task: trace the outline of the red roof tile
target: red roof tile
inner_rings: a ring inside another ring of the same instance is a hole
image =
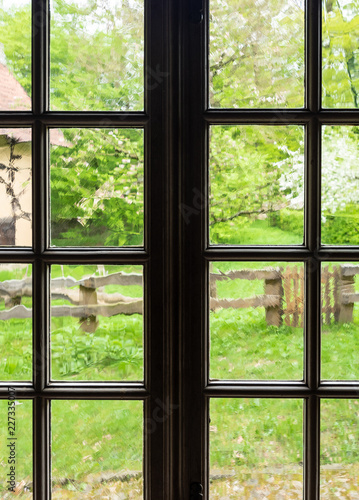
[[[0,111],[31,111],[31,99],[20,84],[10,72],[7,67],[0,63]],[[1,129],[0,134],[3,135],[15,136],[20,142],[31,142],[31,128],[12,128],[10,129]],[[51,131],[51,144],[59,146],[69,146],[60,130],[55,129]]]
[[[14,77],[10,72],[7,67],[0,63],[0,109],[6,111],[26,111],[31,110],[31,99],[26,93],[24,89],[20,84]]]

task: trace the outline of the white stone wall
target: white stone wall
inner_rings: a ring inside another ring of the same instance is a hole
[[[13,187],[19,201],[22,211],[32,214],[32,193],[31,164],[31,143],[17,143],[13,152],[17,155],[21,155],[22,159],[16,159],[14,165],[19,169],[15,174],[15,179]],[[16,219],[15,234],[15,246],[32,246],[32,223],[22,218]],[[11,196],[6,193],[6,187],[4,183],[0,183],[0,220],[9,219],[10,221],[13,217],[13,212],[11,206]],[[1,141],[0,154],[0,163],[7,167],[9,165],[10,153],[10,147]],[[9,183],[7,170],[0,169],[0,177]]]

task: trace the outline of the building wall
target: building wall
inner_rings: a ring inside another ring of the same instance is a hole
[[[28,246],[32,246],[32,226],[31,221],[26,220],[22,217],[16,218],[14,229],[14,216],[11,202],[13,197],[6,192],[6,185],[3,180],[12,188],[15,194],[15,198],[20,205],[21,211],[26,212],[32,215],[31,151],[31,142],[15,144],[14,155],[20,155],[21,159],[14,160],[14,167],[19,170],[14,172],[14,179],[13,183],[9,177],[8,168],[10,164],[10,146],[1,141],[0,154],[0,163],[7,168],[1,167],[0,174],[0,209],[1,213],[0,218],[0,244],[5,245]],[[20,209],[16,205],[15,210],[16,216],[21,215]],[[11,241],[11,234],[13,231],[15,235],[15,240]]]

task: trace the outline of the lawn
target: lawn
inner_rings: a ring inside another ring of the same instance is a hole
[[[210,405],[210,499],[240,498],[297,499],[302,497],[303,463],[303,399],[212,399]],[[103,498],[142,499],[143,409],[140,401],[53,401],[51,405],[52,423],[52,460],[53,498]],[[302,325],[294,327],[284,321],[281,326],[267,325],[264,307],[242,309],[223,308],[210,312],[210,379],[303,380],[304,331]],[[83,332],[77,318],[51,318],[51,373],[54,380],[143,380],[143,326],[142,315],[99,317],[99,326],[94,334]],[[356,480],[359,464],[358,430],[359,400],[324,400],[322,404],[322,489],[324,498],[359,498]],[[359,308],[356,303],[352,323],[323,325],[322,340],[322,375],[328,379],[359,378],[359,365],[356,353],[359,346]],[[0,335],[2,354],[0,360],[0,379],[7,380],[31,380],[31,320],[3,320]],[[17,437],[17,480],[22,482],[19,487],[19,497],[31,498],[31,402],[22,400],[16,407]],[[246,298],[262,295],[264,291],[264,280],[227,279],[217,282],[217,298],[222,299]],[[222,262],[212,263],[210,272],[219,274],[242,269],[286,268],[287,262]],[[96,267],[74,266],[53,266],[52,277],[71,276],[77,279],[98,272]],[[142,297],[142,287],[110,285],[101,290],[109,294],[118,293],[134,298]],[[0,281],[22,278],[32,272],[25,267],[8,269],[3,265],[0,270]],[[0,466],[5,478],[8,466],[6,443],[4,439],[0,445]],[[1,401],[1,407],[3,436],[7,434],[7,401]],[[119,266],[106,271],[141,272],[139,267]],[[31,297],[21,302],[31,308]],[[63,305],[64,301],[58,300],[52,304]],[[355,290],[359,292],[359,283],[356,279]],[[8,498],[4,488],[0,496]],[[284,294],[284,308],[288,305]]]

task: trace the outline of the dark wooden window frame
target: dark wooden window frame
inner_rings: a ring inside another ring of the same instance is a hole
[[[320,398],[358,398],[359,387],[356,381],[320,381],[320,262],[359,260],[359,248],[322,246],[320,242],[320,192],[321,126],[328,124],[359,124],[359,110],[322,110],[321,105],[321,1],[306,0],[306,104],[303,109],[285,110],[258,110],[208,109],[208,1],[194,0],[146,0],[145,19],[146,28],[145,45],[145,112],[62,112],[48,111],[49,8],[47,0],[33,0],[32,76],[32,112],[0,112],[1,127],[33,127],[33,249],[17,248],[0,248],[0,262],[33,264],[33,353],[33,382],[11,382],[16,390],[16,398],[33,399],[34,499],[50,499],[50,402],[55,399],[132,399],[145,401],[145,425],[164,406],[165,418],[158,418],[155,432],[145,430],[145,499],[189,499],[191,482],[202,483],[204,490],[204,498],[208,498],[208,464],[209,400],[216,397],[252,397],[301,398],[305,401],[304,454],[305,500],[319,499],[319,462]],[[208,179],[208,130],[213,124],[300,124],[306,131],[305,243],[300,246],[266,247],[208,246],[208,207],[206,202]],[[143,249],[108,249],[50,248],[48,244],[48,128],[73,127],[140,127],[145,129],[145,244]],[[305,361],[304,380],[276,382],[256,381],[210,381],[208,365],[208,270],[210,261],[301,261],[306,265]],[[49,267],[52,263],[143,264],[145,269],[145,379],[143,383],[50,382],[49,373]],[[148,83],[155,70],[167,75],[157,86]],[[184,205],[195,208],[196,212],[186,223],[181,209]],[[9,382],[0,382],[0,398],[7,399]]]
[[[162,0],[145,1],[145,99],[144,112],[62,112],[49,110],[49,51],[50,13],[48,0],[32,0],[32,112],[0,111],[1,127],[32,127],[33,248],[0,248],[0,263],[27,263],[33,265],[33,380],[29,382],[0,382],[0,399],[7,399],[9,385],[15,388],[15,399],[33,399],[33,486],[34,500],[51,499],[51,428],[50,409],[52,400],[90,399],[97,400],[138,400],[144,402],[144,498],[167,499],[171,497],[168,469],[171,460],[166,437],[170,432],[171,395],[169,371],[164,374],[170,349],[167,314],[171,309],[171,295],[167,292],[170,273],[166,272],[169,266],[169,228],[170,222],[167,197],[169,177],[168,161],[171,126],[167,113],[170,79],[162,75],[169,75],[168,39],[169,35],[169,2]],[[143,248],[51,248],[49,244],[49,159],[48,136],[49,129],[58,127],[143,128],[145,137],[145,242]],[[140,264],[144,266],[145,370],[143,382],[55,382],[50,380],[49,311],[49,271],[52,264],[79,264]],[[156,430],[152,421],[156,415]]]
[[[321,350],[320,338],[321,324],[321,262],[359,260],[359,247],[339,247],[322,245],[320,240],[321,222],[320,200],[321,196],[321,126],[326,125],[359,125],[359,110],[321,109],[321,48],[322,0],[305,0],[305,57],[306,61],[305,84],[305,106],[301,109],[270,110],[258,109],[211,109],[208,104],[208,74],[209,0],[203,4],[203,21],[187,23],[182,71],[185,84],[182,125],[185,132],[182,147],[184,153],[182,187],[185,206],[196,208],[188,223],[182,222],[182,326],[183,337],[182,422],[182,447],[185,452],[183,463],[183,488],[181,498],[186,498],[186,488],[193,482],[202,483],[204,499],[209,496],[209,403],[211,398],[227,397],[300,398],[304,400],[304,500],[315,500],[319,498],[320,434],[320,398],[358,398],[359,386],[357,381],[322,381],[320,374]],[[208,169],[209,129],[211,125],[231,125],[235,124],[284,125],[295,124],[304,126],[306,135],[305,156],[305,230],[304,245],[294,246],[210,246],[208,234]],[[214,261],[296,261],[305,263],[305,292],[304,381],[210,381],[209,376],[208,285],[209,263]],[[184,17],[191,18],[191,8]]]

